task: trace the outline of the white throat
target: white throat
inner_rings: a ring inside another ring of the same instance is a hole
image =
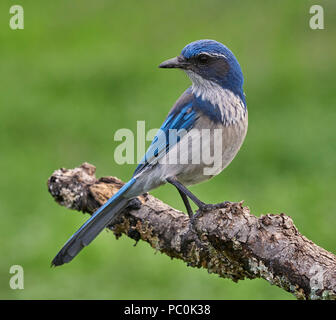
[[[203,101],[208,101],[215,107],[217,106],[219,109],[222,117],[222,121],[225,125],[229,125],[234,124],[244,119],[247,113],[244,103],[240,97],[232,92],[231,90],[222,88],[221,86],[214,82],[203,78],[194,72],[186,69],[187,76],[188,75],[192,82],[192,92],[196,97],[200,97]]]

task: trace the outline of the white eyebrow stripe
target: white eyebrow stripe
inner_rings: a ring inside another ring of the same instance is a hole
[[[204,52],[200,52],[198,55],[203,54],[211,57],[214,56],[226,58],[227,57],[223,54],[215,53]]]

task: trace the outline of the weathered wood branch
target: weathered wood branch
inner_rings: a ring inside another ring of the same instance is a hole
[[[252,215],[247,207],[243,207],[242,202],[230,204],[225,208],[208,212],[198,212],[194,222],[190,223],[188,216],[174,209],[152,196],[147,194],[133,201],[116,223],[108,227],[118,236],[124,234],[133,239],[146,241],[155,249],[173,258],[181,259],[186,262],[188,266],[207,269],[211,273],[215,273],[224,278],[230,278],[234,281],[245,279],[261,278],[292,293],[299,299],[336,299],[336,256],[315,244],[299,233],[291,218],[284,214],[277,215],[269,214],[258,217]],[[95,166],[85,163],[74,169],[60,169],[54,172],[48,181],[49,192],[59,204],[68,208],[84,212],[92,213],[117,191],[124,183],[115,177],[105,177],[95,179]]]

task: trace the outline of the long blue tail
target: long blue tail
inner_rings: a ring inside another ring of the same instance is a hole
[[[110,224],[127,205],[130,199],[124,197],[125,192],[136,182],[135,178],[133,178],[128,182],[112,197],[91,216],[83,225],[65,244],[52,261],[52,266],[58,266],[71,261],[83,248],[91,243],[106,226]]]

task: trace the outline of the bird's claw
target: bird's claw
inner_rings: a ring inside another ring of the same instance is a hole
[[[204,212],[209,211],[216,209],[219,209],[227,207],[227,205],[231,203],[230,201],[226,201],[224,202],[223,202],[215,204],[203,204],[199,209]]]

